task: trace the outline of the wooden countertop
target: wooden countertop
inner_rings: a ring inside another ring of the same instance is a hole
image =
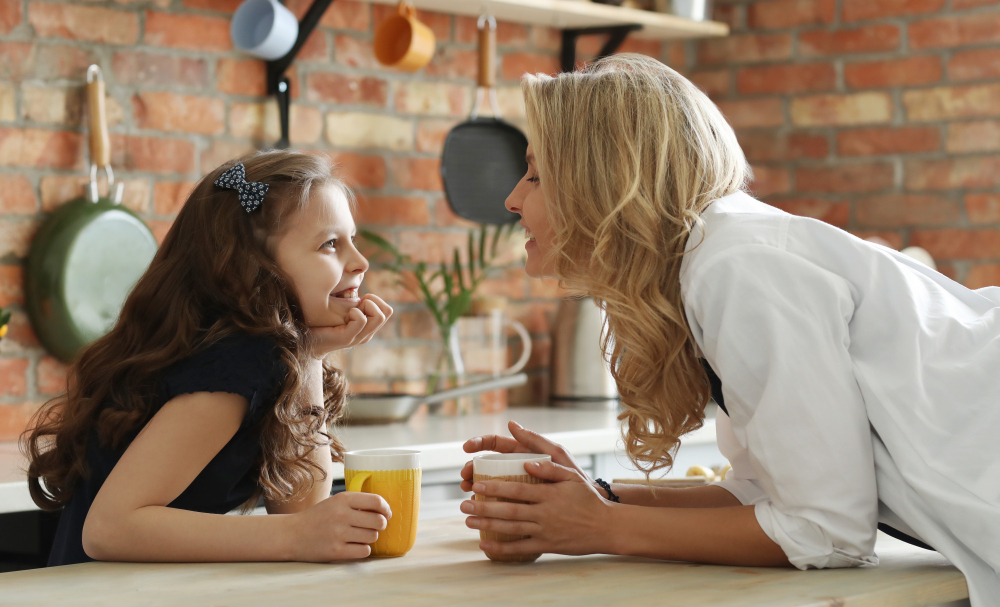
[[[968,597],[965,578],[940,555],[908,546],[881,534],[875,547],[882,560],[878,567],[807,571],[668,563],[646,559],[605,556],[568,557],[547,554],[534,564],[494,564],[478,548],[478,533],[464,526],[464,516],[421,521],[416,547],[405,557],[326,565],[293,563],[160,564],[96,563],[0,574],[0,594],[4,605],[47,607],[60,604],[101,606],[216,606],[329,605],[483,606],[540,603],[585,606],[626,605],[630,607],[671,605],[733,607],[764,604],[773,607],[814,607],[848,604],[853,607],[927,606]]]
[[[348,449],[409,448],[421,450],[421,469],[428,471],[461,467],[470,458],[461,447],[468,438],[485,434],[508,434],[507,422],[512,419],[562,445],[576,455],[585,455],[614,452],[620,440],[619,424],[613,411],[593,411],[540,407],[512,408],[498,414],[457,416],[417,415],[406,423],[365,426],[349,426],[338,429],[338,433]],[[0,443],[0,513],[32,510],[36,509],[29,496],[24,473],[25,460],[20,456],[16,442]],[[704,427],[682,438],[684,444],[715,443],[714,419],[706,419]],[[335,479],[343,479],[343,464],[335,464],[333,474]]]

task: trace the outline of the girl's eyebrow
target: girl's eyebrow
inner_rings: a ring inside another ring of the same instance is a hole
[[[533,164],[534,160],[534,156],[532,154],[528,154],[525,158],[527,163],[532,164]]]
[[[330,227],[332,228],[321,228],[316,234],[316,238],[319,239],[321,238],[325,241],[337,237],[337,229]]]
[[[340,236],[340,233],[336,227],[324,227],[319,230],[316,235],[317,239],[321,238],[325,241]],[[355,229],[350,231],[350,237],[352,238],[357,236],[357,230]]]

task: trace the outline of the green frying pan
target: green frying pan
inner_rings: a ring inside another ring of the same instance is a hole
[[[157,243],[150,230],[137,215],[120,205],[123,183],[115,184],[110,164],[110,147],[104,103],[104,83],[99,67],[93,64],[88,70],[87,84],[90,124],[90,181],[84,196],[62,205],[41,226],[30,247],[25,285],[26,307],[34,329],[45,348],[62,361],[70,362],[81,348],[107,333],[116,321],[126,297],[147,268],[157,249]],[[98,196],[97,173],[99,165],[105,169],[111,198]]]

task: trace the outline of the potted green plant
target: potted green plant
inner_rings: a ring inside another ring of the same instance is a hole
[[[452,263],[442,263],[433,268],[424,261],[414,262],[411,257],[377,234],[366,230],[359,231],[362,238],[374,245],[379,251],[373,261],[396,274],[400,285],[426,306],[436,322],[441,342],[441,351],[427,384],[430,392],[462,384],[464,371],[461,366],[453,331],[456,321],[470,310],[476,290],[487,277],[488,271],[496,261],[501,243],[505,243],[517,228],[517,224],[506,224],[499,226],[482,226],[479,230],[469,230],[467,242],[467,263],[463,265],[459,247],[454,249]],[[413,273],[415,283],[403,279],[409,270]]]

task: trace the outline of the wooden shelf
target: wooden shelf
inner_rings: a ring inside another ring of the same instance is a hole
[[[642,25],[642,29],[633,33],[634,37],[661,40],[727,36],[730,30],[725,23],[709,21],[696,21],[662,13],[593,3],[588,1],[577,0],[411,0],[416,7],[423,10],[476,17],[480,15],[485,6],[498,20],[567,29],[638,24]],[[397,4],[399,0],[368,0],[374,3],[385,4]]]

